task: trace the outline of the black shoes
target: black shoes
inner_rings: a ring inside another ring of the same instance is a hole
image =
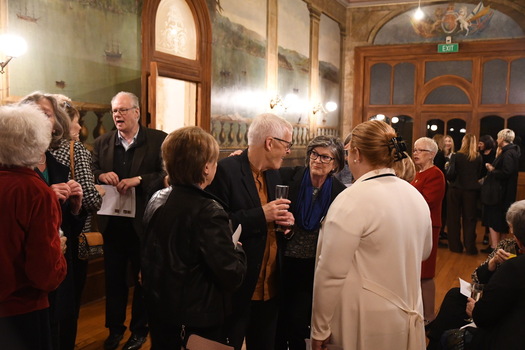
[[[448,248],[448,244],[439,240],[438,243],[438,247],[441,248]]]
[[[147,338],[146,336],[140,336],[136,334],[132,334],[122,349],[125,350],[136,350],[140,349],[145,342]]]
[[[123,337],[123,334],[121,333],[110,333],[110,334],[104,342],[104,349],[107,350],[113,350],[117,348],[119,344]]]

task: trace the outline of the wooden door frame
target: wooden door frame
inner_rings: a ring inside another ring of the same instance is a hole
[[[481,77],[484,61],[495,58],[506,58],[517,56],[524,56],[525,49],[525,39],[508,39],[488,41],[472,41],[459,43],[459,53],[437,54],[437,43],[356,47],[355,51],[354,82],[354,99],[352,119],[353,126],[367,120],[372,116],[381,113],[388,116],[399,115],[406,115],[412,117],[414,123],[413,136],[414,140],[426,134],[425,125],[421,117],[422,113],[447,113],[452,115],[456,113],[471,113],[471,123],[467,123],[470,132],[477,134],[479,130],[479,120],[486,115],[498,115],[507,118],[513,115],[522,114],[525,109],[525,105],[481,105],[482,86]],[[381,62],[393,64],[410,61],[416,65],[414,93],[414,103],[410,105],[372,105],[368,103],[370,95],[370,85],[369,78],[370,68],[373,64]],[[470,100],[470,104],[434,105],[427,105],[423,104],[424,99],[435,86],[444,81],[442,77],[426,82],[423,75],[425,61],[429,60],[436,61],[459,60],[471,59],[473,63],[473,72],[472,81],[468,82],[464,79],[454,76],[447,76],[446,80],[465,92]]]
[[[195,20],[196,28],[197,56],[195,60],[188,59],[172,55],[155,50],[155,22],[157,10],[161,0],[149,0],[144,2],[142,17],[142,60],[141,87],[142,123],[147,126],[155,125],[155,115],[148,114],[150,104],[155,102],[149,95],[149,80],[151,76],[151,67],[156,67],[158,76],[166,77],[196,83],[197,87],[196,116],[195,124],[208,131],[210,130],[211,97],[211,50],[212,38],[211,21],[207,5],[205,0],[185,0],[191,10]]]

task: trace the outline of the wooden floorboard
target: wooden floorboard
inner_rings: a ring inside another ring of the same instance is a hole
[[[469,256],[465,254],[452,253],[446,248],[438,248],[436,275],[436,307],[439,307],[445,294],[450,288],[459,286],[458,278],[460,277],[465,280],[470,281],[472,271],[486,259],[487,254],[480,253],[476,256]],[[105,308],[104,304],[104,300],[98,300],[85,305],[81,309],[79,323],[76,349],[83,350],[98,350],[103,348],[103,342],[108,334],[107,330],[104,326],[104,312]],[[482,244],[483,230],[478,226],[478,249],[487,247]],[[121,348],[131,334],[127,331],[120,346]],[[147,350],[151,348],[149,339],[141,349]],[[130,316],[130,307],[128,307],[128,314],[127,319],[129,323]]]

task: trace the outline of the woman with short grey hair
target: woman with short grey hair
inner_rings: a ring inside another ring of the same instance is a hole
[[[309,328],[310,324],[316,249],[318,236],[321,223],[331,203],[346,187],[338,180],[333,175],[343,169],[345,163],[343,144],[338,138],[321,135],[311,140],[307,147],[305,166],[300,166],[292,168],[281,168],[280,173],[284,184],[289,186],[290,211],[295,216],[295,225],[291,235],[284,236],[283,244],[284,248],[284,256],[282,260],[282,296],[275,349],[279,350],[290,349],[304,349],[304,339],[309,337]]]
[[[25,349],[52,350],[51,334],[49,328],[49,312],[48,293],[56,289],[66,274],[67,267],[63,252],[65,248],[65,238],[59,238],[60,216],[60,207],[54,192],[41,180],[33,168],[39,163],[51,140],[51,124],[42,112],[34,105],[0,107],[0,199],[0,242],[0,255],[6,263],[0,264],[0,278],[2,285],[0,296],[0,331],[3,349]]]
[[[483,183],[481,191],[481,198],[486,210],[484,212],[484,222],[489,229],[491,240],[491,247],[487,251],[493,250],[501,239],[509,232],[509,228],[505,218],[505,214],[510,205],[516,200],[520,153],[521,155],[520,147],[513,143],[515,135],[513,131],[509,129],[502,129],[498,134],[497,143],[498,149],[496,158],[492,164],[486,163],[485,166],[488,172]],[[492,188],[495,196],[486,196],[487,191],[491,183],[497,183]]]

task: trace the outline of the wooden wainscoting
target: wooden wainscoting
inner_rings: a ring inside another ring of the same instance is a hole
[[[521,200],[525,199],[525,172],[520,172],[518,178],[518,184],[516,200]]]
[[[83,291],[82,298],[82,304],[84,304],[101,299],[105,297],[104,265],[103,257],[89,260],[88,265],[87,280]]]

